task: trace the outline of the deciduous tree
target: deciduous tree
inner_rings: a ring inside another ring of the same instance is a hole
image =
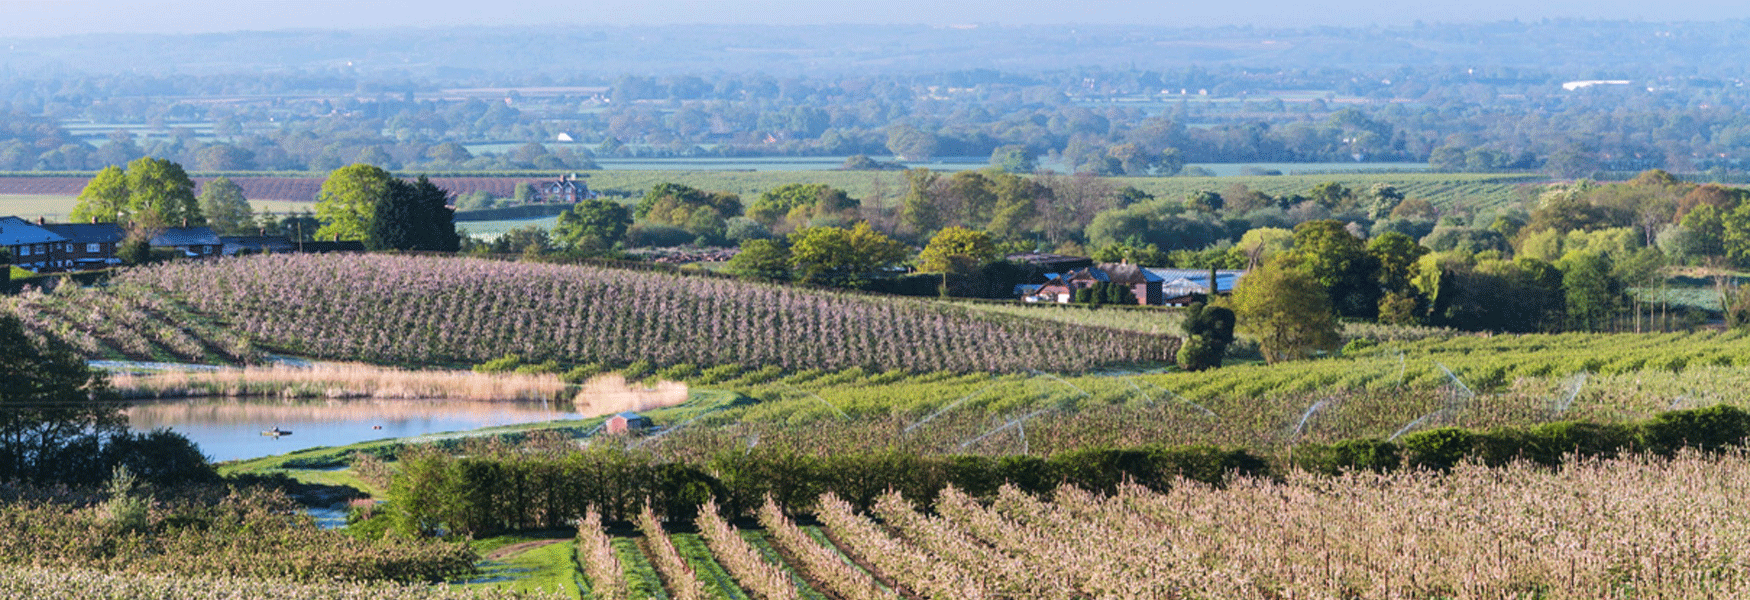
[[[395,179],[386,171],[370,164],[353,164],[333,171],[321,187],[315,207],[317,216],[324,224],[316,233],[316,239],[327,240],[331,239],[361,241],[366,240],[378,202],[389,194],[391,182]]]
[[[255,233],[254,213],[241,187],[226,177],[221,176],[210,181],[203,186],[199,199],[201,210],[204,214],[210,227],[222,235],[247,235]]]
[[[599,199],[592,199],[581,202],[572,209],[561,213],[553,230],[553,238],[575,251],[586,253],[598,253],[609,250],[622,240],[633,220],[630,211],[620,203]]]
[[[1261,352],[1269,364],[1311,356],[1318,351],[1334,351],[1340,343],[1338,325],[1324,289],[1314,278],[1303,271],[1272,262],[1250,272],[1240,280],[1231,298],[1237,330],[1258,340]]]
[[[834,227],[816,227],[800,230],[789,235],[791,265],[803,281],[812,283],[853,284],[875,271],[898,263],[907,253],[904,245],[873,230],[865,221],[849,229]]]
[[[194,194],[194,184],[179,164],[163,159],[143,157],[129,163],[126,168],[108,167],[98,172],[82,191],[70,216],[75,221],[95,220],[99,222],[134,222],[148,228],[178,225],[201,226],[206,222]]]

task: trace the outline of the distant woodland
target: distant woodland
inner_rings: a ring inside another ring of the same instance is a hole
[[[422,171],[582,170],[608,157],[891,157],[900,162],[970,156],[1016,172],[1038,169],[1171,177],[1193,163],[1417,162],[1445,172],[1538,171],[1561,177],[1603,177],[1655,168],[1717,180],[1741,177],[1750,148],[1750,96],[1734,66],[1750,60],[1741,41],[1750,23],[1547,22],[1300,30],[1085,27],[736,26],[402,29],[344,32],[254,32],[192,36],[102,35],[0,41],[0,171],[87,171],[152,154],[201,171],[325,171],[356,162]],[[882,168],[874,160],[848,163],[849,168]]]

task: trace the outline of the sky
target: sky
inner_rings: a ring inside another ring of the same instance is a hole
[[[1424,0],[1416,3],[1369,0],[886,0],[506,0],[495,2],[467,0],[0,0],[0,37],[37,37],[92,33],[199,33],[296,29],[358,29],[414,26],[571,24],[586,25],[739,24],[827,24],[831,23],[956,25],[1121,24],[1184,26],[1252,25],[1266,27],[1321,25],[1406,25],[1418,21],[1442,23],[1569,18],[1658,21],[1708,21],[1750,18],[1750,2],[1739,0],[1670,0],[1656,4],[1642,0]]]

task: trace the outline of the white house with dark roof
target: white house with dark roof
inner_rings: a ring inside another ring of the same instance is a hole
[[[66,267],[63,255],[67,248],[68,238],[18,217],[0,217],[0,245],[10,252],[15,266],[36,272]]]
[[[188,257],[208,257],[221,255],[225,243],[210,227],[172,227],[165,229],[153,237],[149,245],[154,248],[172,248],[181,252]]]

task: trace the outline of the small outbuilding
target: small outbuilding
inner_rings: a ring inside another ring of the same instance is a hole
[[[619,413],[609,417],[604,424],[605,431],[610,434],[643,433],[653,428],[653,423],[649,418],[633,412],[628,411]]]

